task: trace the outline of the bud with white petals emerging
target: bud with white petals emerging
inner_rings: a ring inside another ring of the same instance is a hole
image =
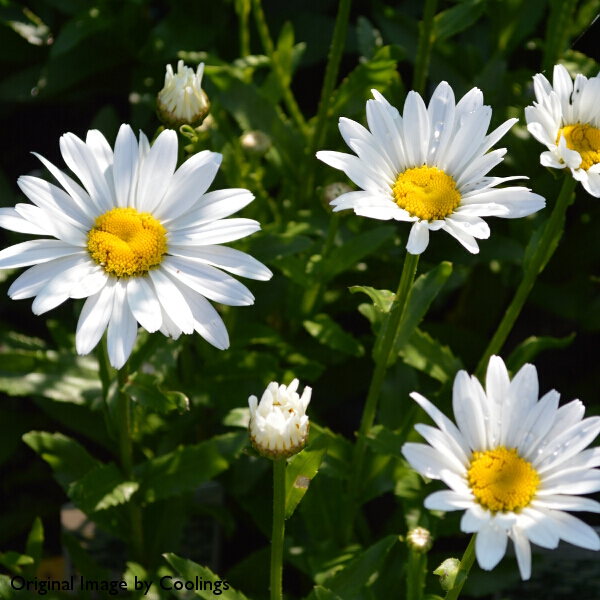
[[[305,412],[311,398],[312,390],[309,386],[305,387],[301,398],[296,390],[299,384],[298,379],[294,379],[288,387],[271,382],[266,389],[259,403],[256,396],[250,396],[248,400],[250,411],[250,419],[248,427],[250,441],[258,453],[273,460],[287,458],[299,452],[304,447],[309,431],[309,420]]]
[[[191,68],[184,66],[183,60],[179,60],[176,75],[169,63],[166,68],[165,84],[157,97],[157,114],[160,120],[167,126],[171,128],[178,128],[183,125],[189,125],[193,127],[199,126],[209,111],[210,103],[207,95],[201,87],[202,78],[204,70],[204,63],[200,63],[196,72]]]

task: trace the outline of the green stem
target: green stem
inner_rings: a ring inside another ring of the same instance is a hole
[[[239,3],[238,18],[239,16],[239,33],[240,55],[243,59],[250,54],[250,33],[248,21],[250,5],[250,2]]]
[[[351,490],[353,499],[350,518],[347,524],[347,535],[348,539],[352,530],[354,514],[357,509],[361,489],[363,460],[366,447],[367,435],[373,424],[375,417],[379,398],[390,356],[398,333],[410,290],[413,283],[420,255],[414,255],[407,252],[394,303],[390,312],[389,319],[375,367],[364,408],[356,445],[354,450],[350,472],[354,479]]]
[[[476,376],[483,381],[490,357],[499,353],[519,314],[534,284],[537,277],[551,257],[555,249],[561,234],[561,229],[564,225],[565,215],[577,183],[570,175],[566,175],[557,201],[543,233],[516,293],[503,318],[479,363],[475,372]]]
[[[132,450],[131,402],[130,397],[121,390],[127,382],[129,374],[129,366],[127,362],[118,372],[117,411],[117,424],[121,467],[126,478],[130,481],[134,481]],[[133,550],[135,560],[143,563],[144,549],[141,510],[134,497],[129,501]]]
[[[549,80],[552,76],[553,68],[565,50],[567,45],[567,41],[573,25],[573,16],[578,0],[550,0],[550,13],[547,24],[545,43],[545,50],[543,62],[543,72]]]
[[[352,0],[340,0],[334,33],[328,61],[318,109],[316,124],[313,130],[308,155],[308,164],[303,197],[307,199],[314,191],[315,167],[316,163],[314,155],[324,142],[329,122],[329,109],[338,74],[339,67],[345,44]]]
[[[476,534],[473,535],[460,563],[460,568],[456,579],[456,583],[454,588],[448,591],[445,597],[445,600],[456,600],[458,597],[463,587],[475,559],[475,546]]]
[[[305,136],[307,135],[306,124],[304,117],[292,93],[281,66],[275,55],[275,49],[261,4],[261,0],[252,0],[253,11],[257,28],[259,33],[264,50],[271,61],[273,70],[278,80],[286,106],[291,117],[295,122],[297,127]]]
[[[427,559],[427,552],[418,552],[410,548],[409,555],[407,581],[407,600],[422,600],[425,583]]]
[[[413,90],[423,96],[425,88],[425,84],[431,53],[435,40],[435,35],[433,31],[433,27],[437,4],[437,0],[426,0],[424,10],[423,19],[419,24],[419,39],[412,85]]]
[[[273,460],[273,479],[274,483],[273,518],[273,529],[272,534],[271,557],[270,586],[270,600],[282,600],[282,582],[283,552],[285,517],[285,471],[287,462],[285,458],[283,459]]]

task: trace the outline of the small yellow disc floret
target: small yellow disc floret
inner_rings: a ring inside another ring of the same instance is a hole
[[[429,221],[442,219],[450,214],[459,206],[461,199],[460,193],[455,189],[455,180],[435,167],[422,166],[422,167],[410,169],[400,174],[393,188],[394,195],[398,206],[404,209],[412,216],[416,216],[423,220]]]
[[[166,229],[148,213],[139,213],[135,208],[115,208],[96,218],[96,225],[88,233],[88,249],[93,259],[110,274],[120,277],[135,276],[144,274],[151,268],[159,265],[166,250]]]
[[[593,127],[588,124],[577,124],[573,125],[568,125],[559,130],[556,143],[558,144],[562,133],[564,134],[568,149],[577,151],[581,156],[582,160],[580,168],[587,171],[592,166],[600,162],[600,130]]]
[[[518,456],[516,449],[509,449],[502,446],[485,452],[474,452],[470,468],[468,472],[468,479],[473,493],[481,505],[493,512],[502,511],[510,511],[527,506],[532,499],[540,482],[537,472],[532,468],[531,464]]]

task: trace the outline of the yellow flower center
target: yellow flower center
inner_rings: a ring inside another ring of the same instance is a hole
[[[581,156],[582,160],[580,168],[587,171],[592,166],[600,162],[600,130],[596,129],[588,124],[581,125],[580,123],[573,125],[568,125],[559,130],[556,143],[558,144],[562,133],[565,137],[568,149],[577,151]]]
[[[139,213],[135,208],[114,208],[103,215],[96,218],[96,225],[88,233],[88,249],[93,259],[109,273],[119,277],[134,276],[144,274],[151,268],[161,263],[163,255],[166,251],[166,229],[148,213]]]
[[[510,511],[527,506],[533,497],[540,482],[537,472],[532,468],[530,463],[519,457],[516,449],[509,449],[501,446],[495,449],[484,452],[474,452],[468,475],[469,482],[474,495],[482,506],[494,512],[501,511]]]
[[[460,193],[455,189],[455,180],[435,167],[422,166],[422,167],[410,169],[400,174],[393,188],[394,196],[399,207],[404,209],[411,215],[427,221],[442,219],[450,214],[459,206],[461,199]]]

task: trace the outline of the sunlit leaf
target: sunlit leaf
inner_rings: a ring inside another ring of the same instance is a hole
[[[353,336],[342,329],[329,315],[323,314],[319,314],[310,319],[303,322],[304,327],[312,337],[316,339],[322,344],[334,350],[355,356],[360,356],[364,355],[364,348]]]

